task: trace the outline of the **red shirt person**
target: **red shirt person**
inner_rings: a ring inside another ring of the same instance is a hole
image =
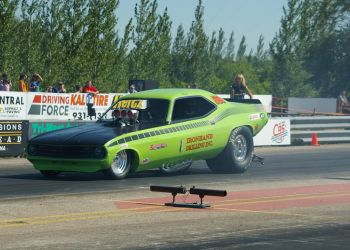
[[[99,92],[96,87],[95,88],[90,80],[86,83],[86,84],[83,89],[83,93],[87,93],[98,94]]]

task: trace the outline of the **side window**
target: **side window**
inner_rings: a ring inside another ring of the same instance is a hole
[[[165,122],[167,117],[169,105],[169,101],[168,100],[156,99],[149,99],[148,102],[148,107],[145,109],[140,111],[140,118],[142,122]]]
[[[182,98],[175,101],[172,117],[172,121],[176,121],[190,119],[202,117],[206,115],[216,108],[216,106],[215,105],[204,98],[200,97],[192,97],[188,98]]]

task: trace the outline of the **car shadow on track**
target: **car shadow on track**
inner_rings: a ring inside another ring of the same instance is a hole
[[[68,181],[119,181],[117,180],[108,179],[102,172],[90,173],[65,172],[64,172],[54,177],[46,177],[42,175],[38,172],[30,172],[32,173],[16,174],[10,174],[0,175],[0,178],[5,179],[33,180],[37,180]],[[125,180],[141,179],[165,177],[171,178],[172,177],[181,177],[179,176],[187,177],[199,175],[214,175],[209,169],[203,168],[192,168],[188,172],[175,174],[165,174],[158,170],[151,170],[130,174]]]

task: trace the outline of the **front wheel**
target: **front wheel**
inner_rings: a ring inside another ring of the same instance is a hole
[[[126,151],[127,150],[122,150],[117,153],[113,159],[111,166],[109,169],[104,170],[104,174],[109,178],[114,179],[122,179],[126,177],[130,171],[132,166],[131,161],[131,154]]]
[[[217,156],[213,158],[206,161],[209,168],[214,172],[220,172],[218,173],[229,172],[240,173],[245,172],[250,165],[252,161],[254,145],[253,141],[253,137],[251,131],[248,127],[238,127],[231,132],[228,142],[224,150]]]

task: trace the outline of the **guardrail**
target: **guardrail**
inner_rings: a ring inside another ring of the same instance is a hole
[[[295,145],[296,144],[310,143],[312,139],[313,134],[317,132],[317,137],[319,142],[333,143],[342,142],[350,142],[350,116],[335,117],[329,116],[318,116],[313,117],[290,117],[291,127],[291,143]]]

